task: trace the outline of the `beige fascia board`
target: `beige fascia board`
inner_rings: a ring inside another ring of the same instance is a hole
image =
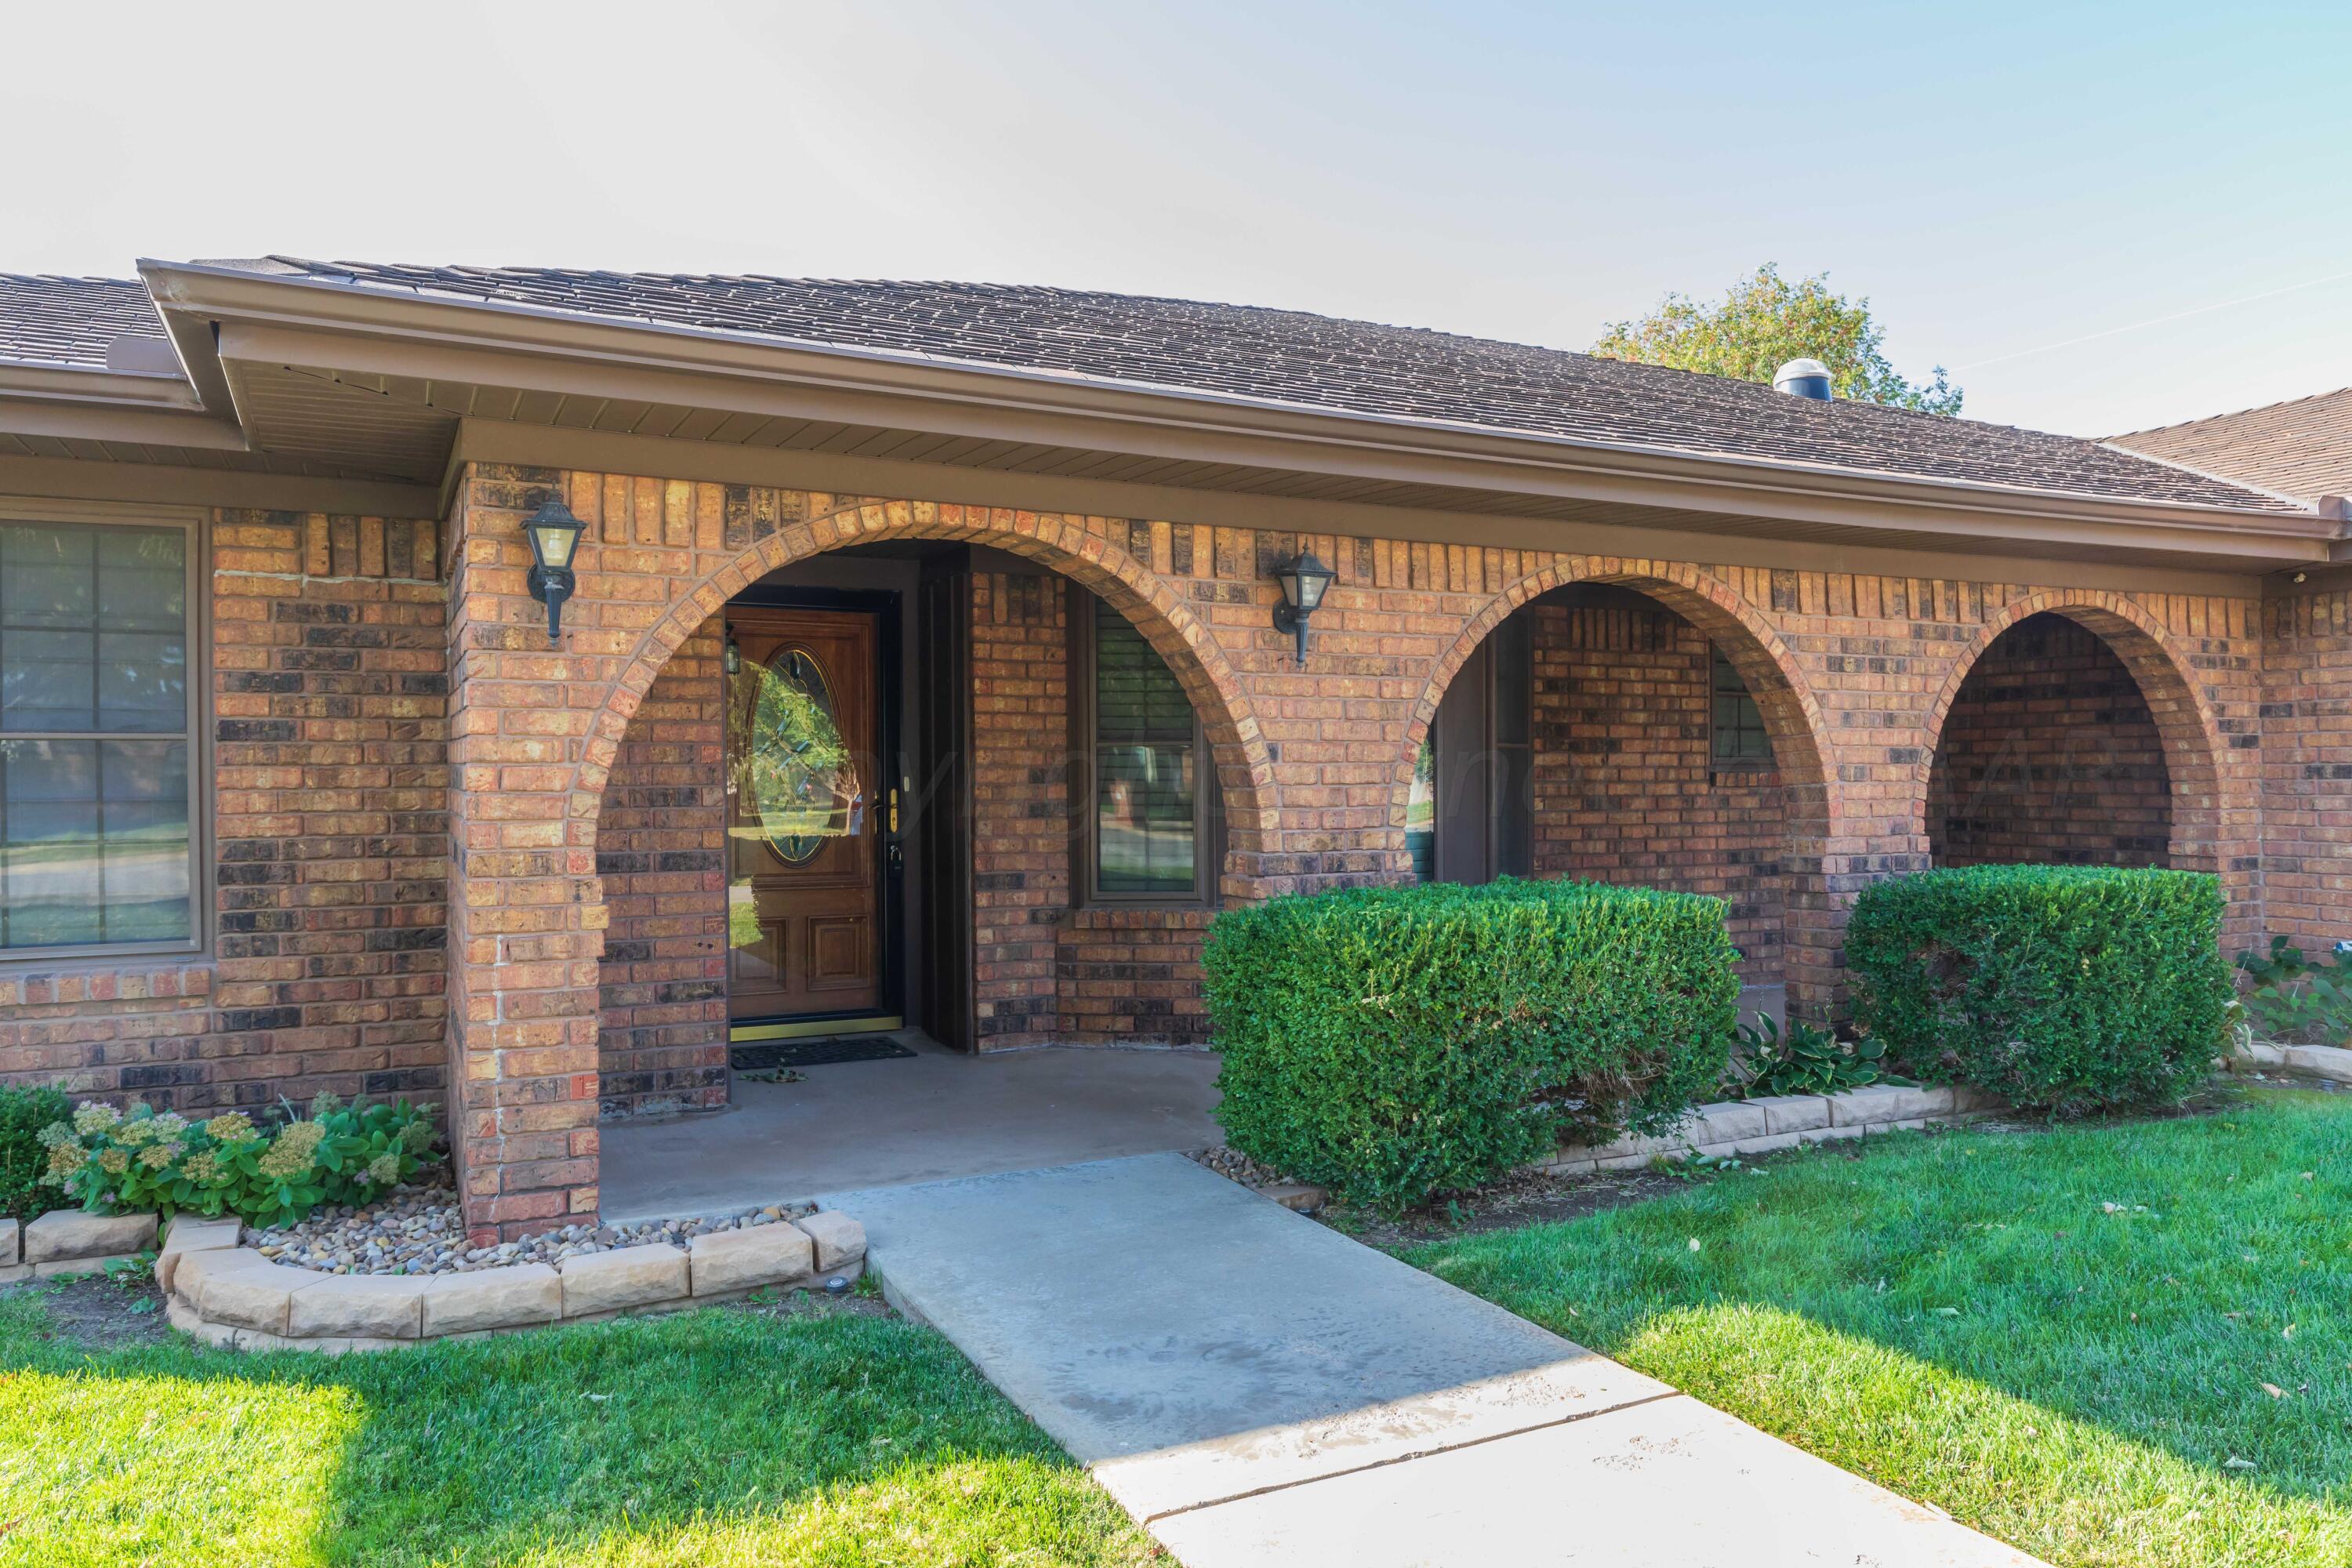
[[[152,266],[150,285],[171,309],[208,311],[222,322],[222,353],[383,374],[735,411],[1175,458],[1801,521],[2010,538],[2196,551],[2195,540],[2240,534],[2275,542],[2264,556],[2319,559],[2342,527],[2315,514],[2124,500],[1489,432],[1444,424],[1212,397],[1206,395],[631,322],[616,323],[489,302],[399,295],[330,282],[197,268]]]
[[[350,514],[406,520],[438,520],[445,515],[436,486],[131,463],[111,463],[59,458],[0,456],[0,494],[151,505],[179,505]]]
[[[1604,472],[1457,454],[1357,446],[1318,462],[1296,441],[1259,433],[1125,424],[1111,429],[1087,415],[813,386],[802,383],[714,384],[709,376],[558,358],[526,363],[504,351],[470,346],[429,346],[378,338],[340,339],[287,329],[229,323],[222,328],[224,354],[273,363],[330,364],[351,373],[494,386],[525,385],[567,396],[721,408],[766,416],[906,429],[1013,443],[1115,451],[1182,460],[1320,473],[1649,509],[1917,535],[1932,547],[2005,552],[2025,544],[2097,553],[2162,552],[2213,555],[2234,570],[2319,560],[2340,526],[2311,516],[2272,517],[2175,509],[2148,519],[2097,511],[2031,517],[1974,505],[1896,505],[1879,494],[1795,494],[1776,486],[1731,486],[1714,479]]]
[[[1060,478],[1008,471],[469,419],[460,425],[444,489],[446,499],[469,462],[571,469],[869,496],[1239,528],[1689,562],[1703,564],[2252,598],[2262,591],[2263,566],[2169,567],[2126,561],[2086,561],[1775,539],[1661,527],[1635,521],[1589,522],[1184,489],[1124,481]]]
[[[64,403],[89,403],[165,411],[197,412],[201,406],[189,384],[178,376],[144,373],[133,373],[29,361],[0,359],[0,395]]]

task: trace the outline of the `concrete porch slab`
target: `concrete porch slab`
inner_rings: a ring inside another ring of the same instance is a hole
[[[614,1123],[602,1129],[602,1215],[608,1223],[624,1224],[811,1199],[843,1189],[924,1182],[1211,1145],[1223,1137],[1213,1118],[1218,1058],[1203,1050],[1045,1046],[976,1056],[947,1050],[916,1031],[895,1035],[916,1057],[807,1068],[797,1084],[761,1083],[738,1074],[730,1110],[653,1121]]]
[[[867,1226],[870,1261],[893,1303],[938,1327],[1192,1568],[1313,1561],[1373,1564],[1925,1564],[2018,1568],[2033,1561],[1800,1452],[1642,1375],[1235,1185],[1176,1154],[1165,1154],[833,1194]]]

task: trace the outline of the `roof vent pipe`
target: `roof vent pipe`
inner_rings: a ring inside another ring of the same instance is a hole
[[[1791,395],[1823,402],[1831,401],[1833,396],[1829,368],[1820,361],[1810,358],[1800,358],[1786,363],[1776,371],[1773,380],[1774,389]]]

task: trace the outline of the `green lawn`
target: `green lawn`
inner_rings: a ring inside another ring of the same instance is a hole
[[[332,1360],[297,1353],[250,1355],[173,1344],[89,1353],[56,1338],[38,1294],[0,1300],[0,1563],[530,1564],[1091,1564],[1136,1563],[1150,1549],[1109,1498],[932,1331],[898,1321],[837,1314],[789,1320],[722,1310]]]
[[[2020,1133],[1908,1135],[1813,1151],[1652,1202],[1577,1220],[1426,1245],[1408,1259],[1835,1462],[2066,1568],[2106,1563],[2166,1568],[2352,1563],[2352,1098],[2272,1091],[2207,1118]]]

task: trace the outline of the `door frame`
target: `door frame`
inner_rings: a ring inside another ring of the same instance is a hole
[[[882,975],[877,1005],[869,1009],[797,1015],[772,1021],[729,1020],[730,1043],[895,1029],[904,1025],[906,998],[905,864],[903,826],[893,819],[908,766],[901,736],[903,712],[901,594],[888,589],[860,590],[753,585],[732,596],[722,609],[722,619],[737,607],[871,614],[877,617],[877,746],[884,766],[883,795],[877,814],[882,830],[877,919],[882,934]],[[722,770],[735,765],[722,746]]]

